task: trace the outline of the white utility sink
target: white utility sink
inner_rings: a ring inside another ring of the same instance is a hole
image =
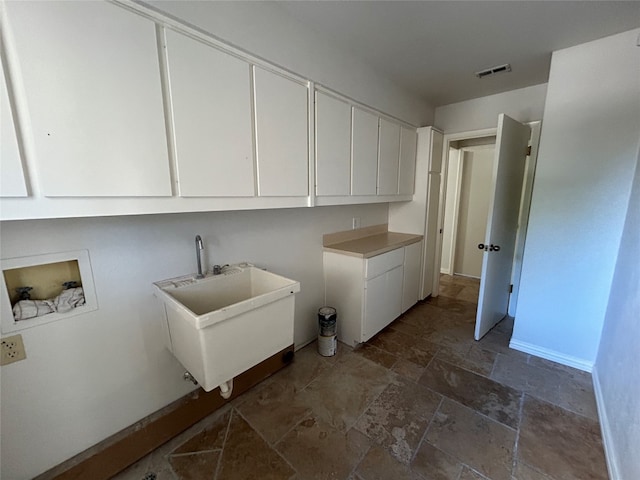
[[[239,264],[225,268],[222,274],[199,279],[191,275],[155,282],[156,295],[164,304],[166,315],[166,330],[165,341],[169,349],[205,390],[209,391],[224,384],[246,370],[293,344],[294,304],[294,294],[300,291],[300,283],[247,264]]]

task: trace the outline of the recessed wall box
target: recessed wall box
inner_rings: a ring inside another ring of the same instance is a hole
[[[97,302],[88,250],[73,251],[5,259],[1,259],[2,273],[0,279],[2,286],[0,293],[1,332],[5,334],[97,310]]]

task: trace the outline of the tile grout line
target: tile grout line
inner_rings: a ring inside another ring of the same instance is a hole
[[[395,383],[398,379],[402,380],[405,378],[400,375],[390,369],[392,368],[386,368],[392,377],[391,381],[381,390],[379,394],[374,397],[365,407],[362,412],[358,416],[350,427],[345,431],[345,436],[349,430],[353,429],[360,433],[362,433],[371,443],[369,447],[360,458],[350,473],[350,475],[353,475],[373,446],[378,445],[376,441],[372,439],[366,434],[357,429],[356,426],[360,420],[365,414],[369,409],[376,401],[387,389],[391,385]]]
[[[439,362],[442,362],[454,367],[465,371],[491,381],[499,384],[504,387],[506,387],[516,392],[522,392],[524,391],[510,385],[489,377],[487,377],[476,372],[474,372],[465,368],[442,359],[438,359]],[[459,403],[463,404],[460,401]],[[474,410],[476,409],[471,408]],[[446,397],[449,398],[451,397]],[[467,407],[470,408],[472,407]],[[512,428],[514,427],[509,427]]]
[[[594,419],[586,414],[584,413],[573,410],[541,396],[534,390],[530,391],[525,389],[521,389],[510,384],[503,380],[492,378],[490,379],[504,386],[508,387],[517,391],[521,391],[540,401],[541,401],[562,409],[568,412],[579,416],[589,420],[599,422],[599,419]],[[515,361],[523,364],[540,371],[544,374],[548,372],[561,375],[561,372],[556,371],[532,365],[527,362],[522,362],[521,360],[515,359]],[[496,356],[496,363],[494,366],[494,371],[497,364],[498,358]],[[558,393],[561,385],[557,385]],[[505,357],[507,356],[504,354],[497,354]],[[493,369],[491,374],[493,377]]]
[[[432,357],[424,368],[423,374],[425,373],[427,369],[429,369],[430,366],[442,349],[443,348],[445,348],[441,345],[436,343],[437,346],[438,344],[438,347],[436,351]]]
[[[441,396],[440,402],[439,402],[437,407],[434,411],[430,420],[417,446],[415,451],[412,456],[409,462],[409,467],[413,463],[418,452],[422,446],[426,439],[427,434],[432,424],[444,401],[445,396],[436,392],[434,392]]]
[[[303,421],[307,418],[305,416],[275,442],[274,442],[273,446],[270,446],[275,453],[281,458],[282,458],[287,465],[289,465],[294,472],[294,478],[299,474],[298,470],[294,466],[277,448],[277,444],[278,444]],[[315,415],[313,418],[315,419]]]
[[[201,451],[192,452],[188,452],[176,454],[169,454],[167,455],[168,457],[177,458],[208,453],[213,453],[218,451],[222,452],[222,448],[213,448],[215,449],[199,450]]]
[[[471,411],[479,415],[485,419],[500,426],[504,427],[516,433],[518,429],[505,424],[495,419],[490,417],[486,414],[485,414],[454,399],[450,397],[442,395],[446,398],[451,401],[456,403],[462,407]]]
[[[376,444],[371,443],[369,446],[355,464],[353,468],[351,470],[348,478],[355,478],[355,475],[357,475],[357,470],[361,463],[371,450]],[[369,439],[370,440],[368,436],[367,439]],[[360,475],[357,476],[360,477]]]
[[[357,417],[353,423],[349,428],[345,430],[345,434],[349,430],[355,427],[359,421],[368,410],[376,401],[387,389],[390,385],[395,383],[397,379],[403,379],[403,377],[395,372],[394,372],[389,369],[387,369],[393,378],[371,401],[367,404],[361,413]],[[366,434],[364,435],[369,438]]]
[[[226,444],[228,438],[231,422],[233,418],[234,412],[238,410],[234,407],[231,407],[229,413],[229,418],[225,432],[225,436],[223,441],[222,446],[214,474],[212,479],[216,480],[220,472]]]
[[[280,442],[283,438],[296,428],[299,424],[307,418],[307,415],[303,416],[299,421],[272,444],[263,436],[259,429],[255,428],[247,418],[239,411],[237,411],[238,416],[240,416],[251,428],[266,444],[266,445],[292,469],[294,473],[294,476],[298,474],[297,470],[281,452],[276,448],[276,444]],[[225,442],[226,444],[226,437]]]
[[[517,463],[520,434],[522,423],[522,419],[524,407],[526,393],[523,391],[521,394],[520,405],[518,419],[518,427],[516,431],[516,436],[514,446],[513,454],[511,475],[514,476],[515,474]]]
[[[316,415],[310,407],[310,413],[304,416],[291,427],[276,440],[270,446],[280,454],[276,447],[287,435],[297,428],[300,423],[307,419],[310,416],[317,420]],[[266,443],[269,444],[269,442]]]
[[[498,353],[496,353],[496,356],[493,363],[491,371],[488,378],[489,378],[500,383],[502,383],[494,379],[493,376],[496,366],[497,365],[499,356],[504,354]]]
[[[450,398],[444,395],[438,394],[442,397],[438,406],[434,412],[430,421],[414,453],[410,462],[409,463],[409,467],[413,463],[418,452],[425,442],[432,447],[437,450],[456,459],[459,463],[461,467],[456,480],[460,480],[465,467],[470,469],[476,471],[470,467],[461,459],[450,452],[445,452],[438,447],[428,442],[426,439],[428,432],[436,416],[445,400]]]

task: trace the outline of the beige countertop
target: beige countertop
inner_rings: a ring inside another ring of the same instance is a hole
[[[380,228],[373,231],[363,232],[363,236],[342,241],[332,242],[333,238],[325,239],[324,246],[324,251],[332,252],[364,258],[369,258],[402,247],[421,241],[424,237],[420,235],[394,232],[384,231]]]

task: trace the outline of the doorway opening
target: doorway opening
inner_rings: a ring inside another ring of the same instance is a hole
[[[493,162],[495,154],[495,135],[476,139],[456,141],[450,143],[449,158],[446,168],[446,185],[444,185],[444,203],[441,263],[440,274],[455,275],[480,279],[482,264],[482,251],[478,250],[477,244],[484,240],[491,196]]]
[[[492,181],[491,177],[495,153],[495,135],[490,136],[450,141],[448,161],[445,165],[446,174],[443,178],[443,226],[440,274],[439,295],[471,302],[477,304],[482,266],[482,251],[477,249],[478,239],[485,239]]]
[[[451,297],[450,288],[463,289],[468,300],[479,303],[475,337],[478,341],[492,326],[508,314],[514,317],[524,247],[540,128],[540,121],[524,125],[502,114],[496,129],[445,135],[443,143],[443,174],[441,179],[438,212],[438,226],[440,234],[437,238],[434,274],[434,291]],[[468,282],[450,281],[454,278]],[[451,276],[441,278],[442,274]]]

